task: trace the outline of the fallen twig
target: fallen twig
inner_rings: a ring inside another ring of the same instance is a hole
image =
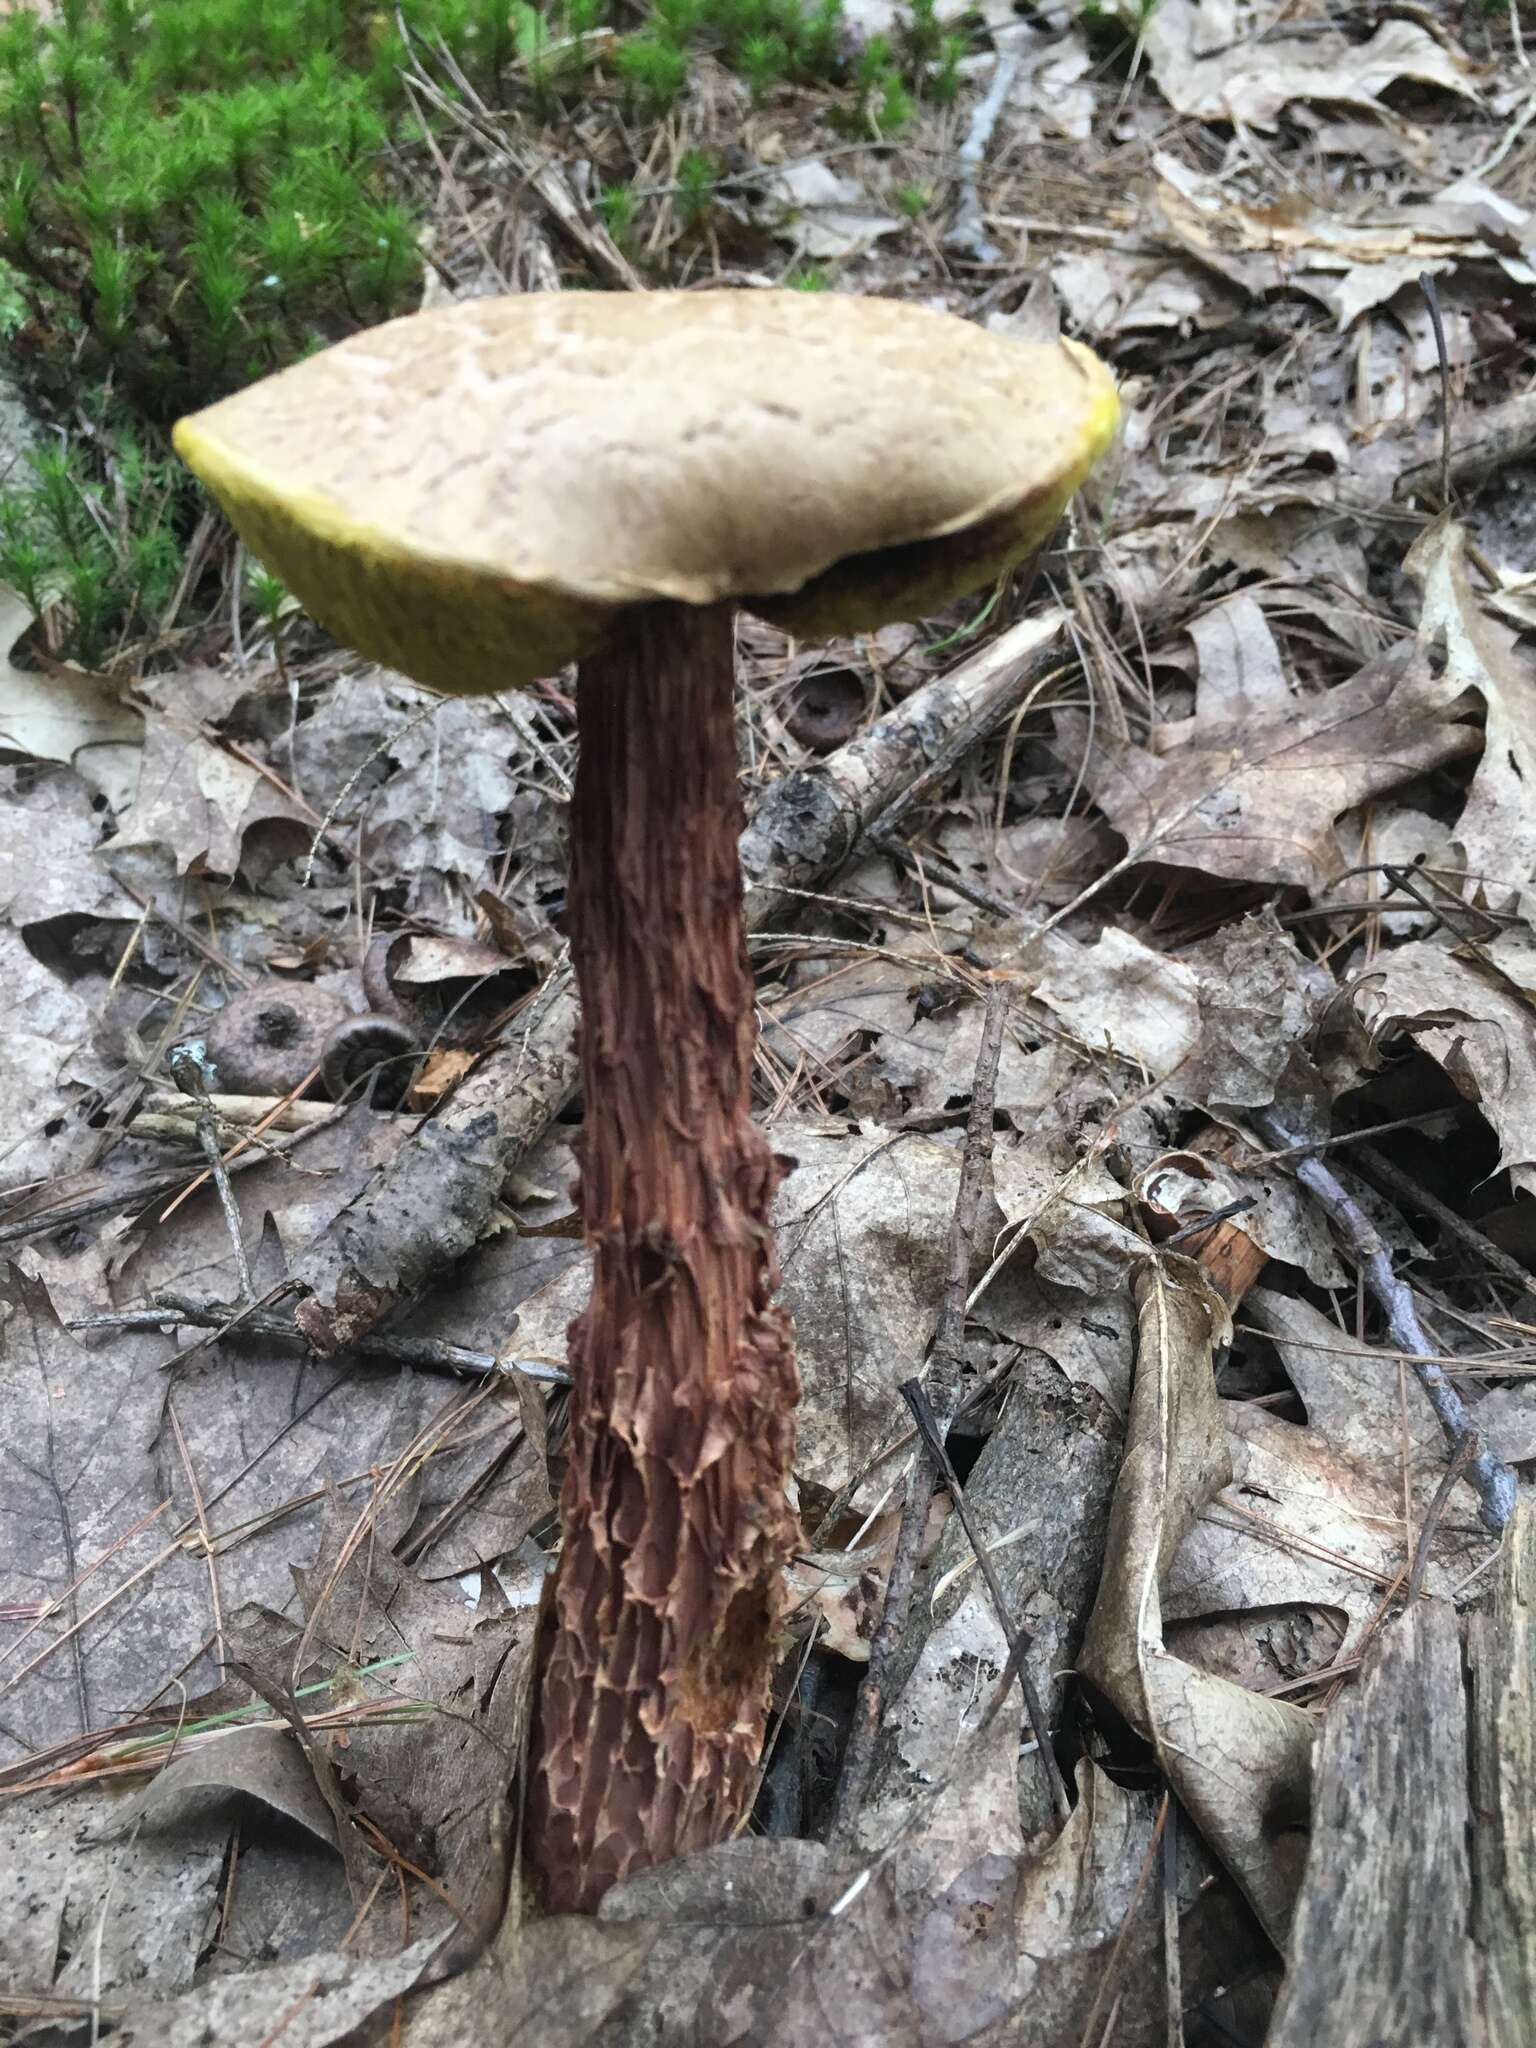
[[[1451,1458],[1440,1481],[1420,1529],[1404,1592],[1404,1609],[1411,1609],[1417,1601],[1427,1568],[1434,1540],[1454,1486],[1461,1477],[1474,1439],[1468,1436],[1453,1447]]]
[[[1365,1178],[1418,1210],[1473,1252],[1494,1273],[1529,1294],[1536,1295],[1536,1278],[1471,1224],[1372,1147],[1362,1144],[1355,1153],[1355,1168]]]
[[[945,237],[945,248],[983,264],[1000,263],[1003,252],[987,237],[977,179],[991,138],[1018,72],[1021,59],[1016,51],[998,55],[988,90],[975,109],[966,137],[956,156],[959,195],[951,228]]]
[[[1333,1172],[1315,1153],[1306,1152],[1295,1159],[1295,1175],[1329,1217],[1387,1317],[1393,1343],[1412,1361],[1413,1369],[1453,1450],[1469,1440],[1466,1476],[1481,1500],[1480,1520],[1493,1532],[1503,1530],[1516,1500],[1516,1482],[1511,1471],[1482,1446],[1469,1412],[1433,1355],[1435,1349],[1424,1330],[1409,1285],[1394,1273],[1388,1253],[1368,1217]],[[1274,1109],[1255,1110],[1252,1120],[1271,1146],[1290,1148],[1303,1142]]]
[[[944,1480],[970,1543],[1009,1647],[1009,1664],[1016,1670],[1043,1771],[1058,1821],[1065,1823],[1071,1809],[1055,1756],[1042,1704],[1026,1663],[1031,1640],[1027,1631],[1014,1626],[985,1536],[973,1518],[966,1494],[949,1457],[937,1419],[919,1379],[905,1381],[899,1389],[912,1414],[931,1463]]]
[[[258,1314],[231,1304],[200,1303],[174,1295],[163,1295],[155,1307],[93,1314],[68,1320],[64,1326],[73,1332],[191,1328],[221,1331],[233,1327],[238,1335],[294,1344],[302,1341],[292,1323],[280,1316]],[[529,1378],[561,1387],[570,1383],[564,1368],[544,1360],[494,1356],[442,1340],[402,1337],[370,1332],[360,1335],[351,1347],[368,1357],[461,1376],[484,1377],[520,1372]]]

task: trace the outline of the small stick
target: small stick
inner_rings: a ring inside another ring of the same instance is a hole
[[[1209,1212],[1203,1213],[1178,1229],[1170,1236],[1160,1241],[1159,1250],[1168,1250],[1189,1242],[1222,1223],[1245,1213],[1256,1205],[1257,1196],[1242,1196],[1234,1199]]]
[[[291,1322],[283,1317],[244,1312],[234,1305],[195,1302],[173,1294],[159,1296],[159,1306],[89,1315],[66,1320],[65,1327],[76,1332],[189,1328],[223,1331],[234,1327],[235,1333],[299,1346],[303,1341]],[[515,1369],[529,1378],[561,1387],[570,1383],[565,1369],[543,1360],[503,1358],[441,1340],[401,1337],[370,1331],[349,1348],[364,1355],[438,1372],[480,1377],[510,1374]]]
[[[1420,273],[1417,281],[1427,307],[1437,350],[1442,397],[1442,441],[1440,478],[1442,511],[1449,515],[1452,507],[1452,399],[1447,345],[1437,287],[1433,274],[1426,270]]]
[[[1182,1974],[1179,1935],[1178,1890],[1178,1813],[1171,1791],[1164,1794],[1165,1820],[1162,1845],[1162,1889],[1166,2038],[1169,2048],[1184,2044]]]
[[[1536,1295],[1536,1277],[1493,1243],[1480,1231],[1372,1147],[1363,1145],[1355,1155],[1355,1167],[1366,1179],[1378,1184],[1421,1212],[1473,1252],[1493,1272],[1528,1294]]]
[[[880,1620],[871,1642],[870,1659],[858,1693],[834,1803],[830,1838],[847,1841],[857,1820],[871,1772],[889,1668],[906,1626],[920,1551],[939,1468],[921,1447],[908,1469],[902,1512]],[[938,1409],[947,1429],[957,1403],[963,1362],[960,1340],[964,1325],[970,1263],[982,1182],[992,1152],[995,1088],[1008,1002],[1007,988],[997,983],[989,993],[986,1019],[975,1071],[967,1132],[950,1235],[944,1295],[930,1352],[929,1369],[943,1387]]]
[[[972,1548],[1009,1647],[1009,1665],[1016,1669],[1041,1763],[1058,1821],[1065,1823],[1071,1810],[1051,1743],[1043,1708],[1025,1662],[1032,1639],[1027,1631],[1014,1626],[988,1545],[972,1514],[967,1497],[948,1454],[936,1417],[919,1379],[909,1379],[899,1389],[910,1410],[931,1461],[945,1481]]]
[[[243,1239],[243,1227],[216,1132],[218,1122],[212,1108],[208,1085],[209,1067],[202,1039],[186,1040],[171,1049],[167,1061],[174,1084],[195,1103],[195,1128],[198,1141],[210,1168],[233,1251],[240,1305],[247,1308],[255,1302],[255,1289]]]
[[[1404,1609],[1409,1611],[1416,1603],[1429,1560],[1432,1543],[1454,1486],[1460,1478],[1476,1439],[1470,1432],[1454,1446],[1450,1461],[1440,1481],[1421,1526],[1404,1593]]]
[[[1295,1175],[1332,1221],[1357,1269],[1385,1313],[1395,1347],[1412,1359],[1413,1369],[1452,1447],[1470,1439],[1466,1476],[1480,1497],[1483,1526],[1496,1533],[1504,1528],[1514,1508],[1517,1488],[1513,1474],[1480,1443],[1467,1408],[1434,1357],[1434,1349],[1421,1323],[1410,1287],[1394,1273],[1387,1250],[1363,1210],[1331,1170],[1315,1153],[1307,1152],[1296,1159]],[[1275,1109],[1254,1110],[1253,1121],[1270,1146],[1289,1148],[1301,1142]]]
[[[1362,1128],[1356,1131],[1339,1133],[1311,1142],[1304,1142],[1280,1151],[1269,1150],[1256,1155],[1245,1162],[1250,1171],[1283,1162],[1306,1153],[1316,1153],[1358,1143],[1402,1129],[1423,1127],[1449,1114],[1444,1110],[1419,1113]]]
[[[985,265],[1000,263],[1003,253],[987,238],[978,183],[980,170],[993,134],[1020,68],[1020,54],[1013,52],[998,56],[987,92],[975,108],[965,139],[957,153],[956,166],[959,195],[951,228],[945,239],[945,247]]]

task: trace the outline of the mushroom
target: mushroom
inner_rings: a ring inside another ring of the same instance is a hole
[[[179,423],[176,448],[221,500],[246,542],[341,641],[447,693],[499,691],[578,662],[579,767],[571,815],[570,939],[582,1007],[581,1212],[594,1259],[590,1304],[571,1329],[572,1405],[559,1563],[543,1629],[526,1832],[531,1867],[551,1909],[590,1911],[615,1879],[725,1835],[742,1815],[761,1745],[793,1519],[787,1497],[798,1386],[769,1217],[779,1166],[749,1112],[755,1022],[741,908],[733,611],[740,605],[803,636],[855,631],[922,615],[993,580],[1044,541],[1115,430],[1119,406],[1110,373],[1082,346],[1017,344],[945,314],[882,299],[721,290],[487,298],[406,317],[357,335]]]

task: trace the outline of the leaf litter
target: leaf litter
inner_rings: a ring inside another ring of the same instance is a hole
[[[1484,1603],[1498,1551],[1406,1356],[1357,1278],[1361,1257],[1264,1129],[1276,1110],[1366,1217],[1491,1453],[1530,1485],[1536,1328],[1536,991],[1531,326],[1536,234],[1520,46],[1498,20],[1304,24],[1270,0],[1215,10],[1162,0],[1111,62],[1077,15],[984,8],[957,115],[927,107],[895,145],[836,144],[810,90],[732,116],[757,178],[689,257],[742,284],[814,264],[841,288],[919,296],[1018,330],[1081,333],[1116,363],[1129,413],[1118,474],[1040,569],[1072,636],[882,829],[780,905],[759,937],[759,1114],[789,1161],[776,1215],[805,1382],[795,1487],[804,1530],[754,1830],[618,1888],[591,1922],[530,1916],[512,1854],[533,1625],[554,1531],[563,1412],[548,1387],[585,1286],[565,1122],[517,1158],[478,1244],[396,1307],[393,1349],[309,1354],[293,1325],[293,1265],[337,1233],[488,1047],[538,1048],[558,993],[573,719],[565,682],[444,705],[291,629],[284,668],[210,626],[195,655],[88,678],[48,659],[23,607],[4,610],[0,938],[13,995],[1,1112],[6,1510],[0,1529],[0,1977],[18,2027],[321,2045],[384,2024],[417,2045],[490,2028],[543,2041],[1121,2042],[1260,2038],[1279,1987],[1293,2007],[1322,1925],[1306,1843],[1315,1780],[1334,1813],[1332,1729],[1406,1626]],[[322,1099],[219,1110],[227,1210],[165,1060],[241,989],[275,974],[426,1017],[430,1058],[401,1109]],[[990,1157],[965,1292],[962,1409],[949,1440],[1005,1613],[944,1490],[929,1513],[862,1801],[834,1823],[839,1754],[884,1604],[915,1440],[900,1385],[923,1369],[937,1327],[988,995],[1007,996]],[[754,801],[828,774],[788,720],[811,652],[853,677],[866,731],[951,667],[966,675],[1027,598],[820,653],[743,626],[744,764]],[[438,288],[478,289],[496,179],[477,114],[438,229]],[[936,227],[968,201],[954,152],[1006,60],[974,189],[981,225],[945,259]],[[1057,1822],[1011,1663],[1018,1630],[1073,1805]],[[596,229],[534,266],[543,284],[625,281]],[[583,186],[570,137],[552,137],[547,175]],[[899,192],[921,184],[939,216],[910,216]]]

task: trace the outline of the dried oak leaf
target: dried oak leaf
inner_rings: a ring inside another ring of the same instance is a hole
[[[1528,1000],[1494,968],[1429,938],[1381,954],[1356,991],[1357,1007],[1379,1036],[1403,1031],[1432,1058],[1492,1126],[1500,1142],[1500,1163],[1518,1192],[1536,1193],[1536,1023]]]
[[[305,852],[314,829],[301,806],[253,764],[210,738],[209,715],[225,706],[227,684],[216,676],[201,690],[197,676],[176,676],[176,690],[156,693],[146,717],[142,766],[134,799],[107,851],[154,844],[170,848],[178,874],[199,873],[232,876],[243,869],[249,879],[261,880],[283,861]]]
[[[1465,855],[1471,900],[1505,908],[1536,872],[1536,665],[1517,649],[1518,635],[1483,609],[1473,594],[1466,569],[1466,531],[1453,521],[1438,521],[1419,538],[1404,567],[1420,581],[1425,596],[1419,636],[1423,645],[1443,651],[1448,681],[1479,693],[1486,707],[1485,744],[1454,834]]]
[[[1227,880],[1299,886],[1314,892],[1344,866],[1334,822],[1352,807],[1481,747],[1480,733],[1446,715],[1465,686],[1456,678],[1435,675],[1423,651],[1408,644],[1382,655],[1346,682],[1282,716],[1222,723],[1195,718],[1160,730],[1160,754],[1134,745],[1094,746],[1078,713],[1057,713],[1056,750],[1069,765],[1086,759],[1085,781],[1096,803],[1128,844],[1128,860],[1193,869]]]

